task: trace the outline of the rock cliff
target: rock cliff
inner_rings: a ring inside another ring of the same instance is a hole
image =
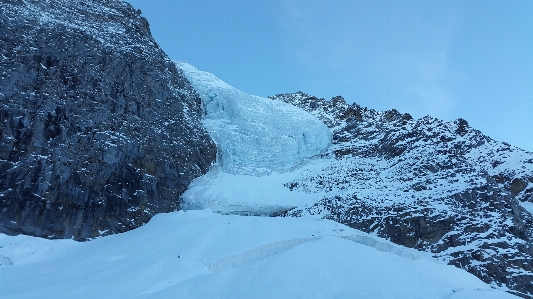
[[[146,20],[126,2],[112,0],[50,0],[44,1],[0,0],[0,232],[8,234],[23,234],[52,238],[71,238],[79,240],[130,230],[147,222],[154,214],[179,209],[179,197],[193,179],[205,173],[216,156],[216,147],[200,123],[201,100],[182,73],[153,40]]]

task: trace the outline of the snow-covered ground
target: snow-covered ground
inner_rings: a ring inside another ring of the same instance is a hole
[[[291,171],[280,173],[273,172],[267,175],[260,176],[228,173],[216,164],[207,174],[193,181],[186,192],[181,196],[184,203],[182,207],[187,210],[192,209],[207,209],[224,214],[261,215],[274,215],[294,208],[314,204],[326,194],[322,192],[307,193],[295,191],[291,191],[286,184],[302,177],[305,172],[315,173],[327,165],[328,160],[313,159],[308,161],[300,167]]]
[[[0,236],[0,297],[4,299],[41,298],[224,298],[468,298],[517,298],[509,294],[491,288],[472,275],[457,268],[439,263],[427,255],[354,230],[332,221],[307,218],[244,217],[235,215],[222,215],[203,210],[161,214],[154,217],[147,225],[126,233],[109,236],[80,244],[71,240],[47,240],[25,236]]]
[[[533,213],[533,203],[529,202],[520,202],[520,205],[529,212],[532,213]]]

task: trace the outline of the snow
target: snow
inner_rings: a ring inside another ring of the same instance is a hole
[[[48,240],[24,236],[12,236],[0,235],[0,256],[10,259],[13,265],[0,265],[0,293],[3,299],[42,298],[240,298],[485,298],[517,298],[509,294],[493,289],[465,271],[437,262],[427,255],[412,249],[402,247],[331,221],[310,218],[250,217],[217,214],[206,210],[168,213],[157,215],[146,225],[130,232],[105,237],[82,243],[66,240]]]
[[[533,203],[529,202],[525,202],[525,201],[523,202],[519,202],[522,207],[528,211],[528,212],[533,214]]]
[[[210,73],[200,71],[185,62],[177,62],[177,66],[182,70],[202,99],[204,116],[203,122],[210,135],[217,145],[218,153],[217,162],[224,171],[233,174],[250,174],[257,175],[288,171],[298,165],[304,160],[324,152],[331,143],[331,131],[314,116],[292,105],[260,97],[249,95],[230,86]]]
[[[286,186],[288,182],[301,178],[302,174],[308,172],[315,173],[324,167],[330,161],[317,159],[308,161],[297,169],[283,173],[272,173],[268,175],[259,176],[227,173],[218,166],[213,166],[207,174],[194,180],[189,186],[188,190],[182,195],[183,209],[209,209],[215,212],[226,214],[257,215],[274,215],[289,210],[293,208],[315,203],[326,194],[322,192],[305,193],[299,190],[292,191]]]

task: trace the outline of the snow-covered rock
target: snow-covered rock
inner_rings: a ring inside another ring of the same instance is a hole
[[[394,110],[380,112],[353,104],[349,105],[340,96],[328,101],[300,93],[273,96],[272,100],[290,103],[319,117],[333,131],[333,143],[324,159],[329,159],[328,165],[313,173],[308,173],[286,185],[296,193],[327,193],[317,203],[290,211],[288,215],[321,217],[334,220],[364,231],[373,233],[400,244],[429,252],[440,259],[470,272],[496,287],[530,298],[533,294],[533,217],[526,209],[533,200],[533,154],[493,139],[470,127],[464,119],[446,122],[427,116],[418,120]]]
[[[201,100],[182,73],[160,48],[151,36],[148,23],[130,4],[118,0],[51,0],[47,1],[1,1],[0,9],[0,232],[58,238],[90,239],[105,234],[123,232],[146,223],[155,213],[179,210],[179,197],[193,179],[207,172],[216,155],[216,147],[201,123]]]

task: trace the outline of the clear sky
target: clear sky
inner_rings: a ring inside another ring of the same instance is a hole
[[[256,0],[240,1],[130,0],[133,6],[140,9],[148,20],[155,39],[171,59],[187,62],[202,70],[210,72],[235,87],[250,94],[264,96],[300,91],[327,99],[341,94],[347,101],[378,110],[396,109],[403,113],[407,112],[418,118],[429,115],[448,121],[463,117],[472,126],[493,138],[533,152],[533,1],[264,1]]]

